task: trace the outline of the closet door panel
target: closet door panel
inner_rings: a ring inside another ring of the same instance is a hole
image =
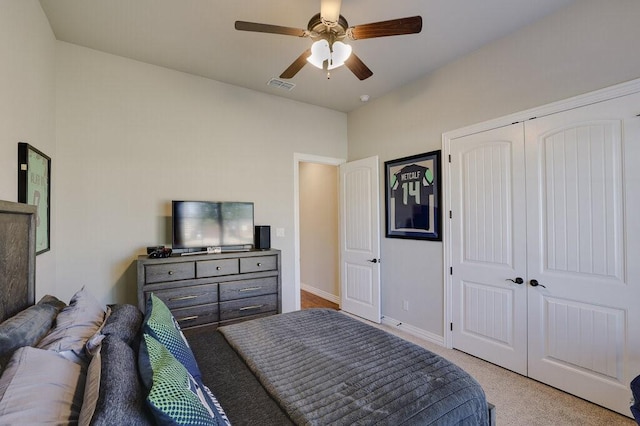
[[[622,280],[623,260],[621,256],[623,250],[622,219],[622,190],[621,125],[619,121],[611,120],[579,124],[575,126],[552,131],[538,137],[540,180],[538,199],[544,233],[542,237],[542,251],[545,255],[541,267],[546,271],[607,277],[618,281]]]
[[[516,278],[526,279],[526,262],[524,146],[523,124],[510,126],[451,140],[452,216],[452,248],[453,346],[521,374],[526,374],[527,355],[526,326],[527,322],[526,285],[516,283]]]
[[[629,390],[627,385],[633,377],[631,370],[639,371],[640,347],[636,336],[640,335],[638,308],[640,297],[640,280],[638,275],[629,274],[631,259],[640,259],[637,247],[638,235],[628,231],[637,214],[628,207],[638,203],[640,185],[637,179],[628,179],[640,159],[627,157],[640,142],[637,123],[640,110],[640,94],[620,98],[528,121],[525,126],[527,185],[528,312],[529,376],[622,413],[628,413]]]

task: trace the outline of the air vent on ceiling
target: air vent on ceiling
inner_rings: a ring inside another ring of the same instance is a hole
[[[295,84],[293,83],[286,82],[282,80],[275,78],[273,78],[268,81],[267,85],[271,86],[272,87],[283,89],[289,91],[291,91],[295,86]]]

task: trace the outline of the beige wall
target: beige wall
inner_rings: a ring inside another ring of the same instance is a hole
[[[17,202],[17,150],[18,142],[27,142],[52,158],[52,172],[54,182],[56,177],[57,165],[55,130],[55,39],[48,22],[37,0],[2,0],[0,7],[0,199]],[[55,273],[56,227],[51,226],[52,250],[37,256],[36,269],[37,282],[36,296],[39,297],[47,293],[56,294]],[[56,220],[55,208],[57,201],[57,187],[52,185],[52,222]]]
[[[633,0],[580,0],[560,12],[489,45],[429,75],[382,98],[373,101],[348,115],[349,161],[379,154],[381,163],[399,157],[440,149],[442,133],[458,128],[534,107],[640,77],[640,57],[637,53],[637,42],[640,38],[640,2]],[[382,311],[384,315],[438,336],[443,336],[443,243],[435,242],[389,239],[383,238],[381,246]],[[410,311],[402,311],[402,300],[410,300]]]
[[[170,244],[169,225],[171,199],[250,201],[255,202],[255,223],[285,229],[285,237],[272,239],[272,247],[282,249],[283,310],[293,310],[294,302],[293,154],[297,152],[334,157],[346,157],[346,115],[341,113],[102,53],[62,42],[57,42],[57,58],[58,221],[58,282],[63,297],[85,283],[102,300],[135,301],[136,280],[134,260],[148,245]]]
[[[299,169],[300,239],[300,265],[301,284],[304,288],[316,294],[334,301],[339,299],[340,291],[339,285],[338,204],[338,166],[300,162]]]
[[[57,41],[37,0],[3,0],[0,6],[0,168],[0,199],[17,201],[17,142],[26,141],[52,157],[52,250],[37,257],[37,297],[49,292],[67,300],[83,284],[105,302],[135,302],[135,257],[148,245],[170,243],[169,230],[170,204],[171,199],[240,200],[256,202],[255,220],[285,229],[285,237],[272,240],[272,247],[283,249],[283,307],[290,311],[294,307],[293,276],[293,152],[346,158],[346,114],[336,112],[109,55]]]

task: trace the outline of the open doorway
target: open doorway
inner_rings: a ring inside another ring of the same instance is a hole
[[[339,211],[339,165],[345,160],[296,154],[294,158],[295,166],[296,243],[296,304],[298,309],[309,306],[338,308],[340,303]]]
[[[310,307],[338,307],[340,300],[339,263],[339,228],[338,183],[338,166],[306,162],[301,162],[299,166],[300,241],[301,308]]]

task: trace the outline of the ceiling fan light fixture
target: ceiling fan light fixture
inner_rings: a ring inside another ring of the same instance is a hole
[[[312,44],[311,49],[311,56],[307,57],[307,61],[319,69],[323,69],[323,63],[331,59],[331,54],[329,46],[328,41],[323,39],[317,41]]]
[[[333,45],[333,51],[331,54],[331,58],[329,62],[328,69],[330,70],[342,66],[352,53],[352,47],[342,42],[337,41]]]
[[[327,40],[322,39],[313,43],[311,47],[311,54],[307,59],[308,62],[320,69],[324,69],[324,61],[328,62],[327,70],[331,70],[336,68],[342,66],[351,54],[352,50],[351,46],[341,42],[334,42],[331,49]]]

